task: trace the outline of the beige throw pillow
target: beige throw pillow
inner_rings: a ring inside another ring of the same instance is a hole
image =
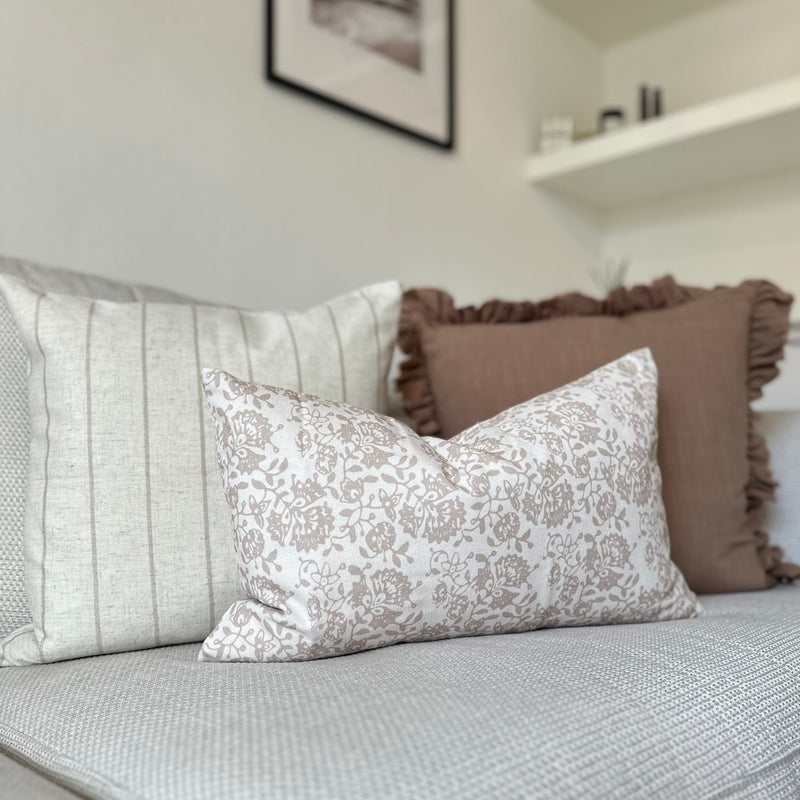
[[[697,601],[671,560],[657,459],[657,372],[649,350],[640,350],[556,391],[518,405],[445,441],[420,437],[396,420],[310,395],[242,382],[221,371],[205,370],[204,387],[215,419],[219,460],[234,524],[239,568],[250,599],[234,602],[202,646],[202,661],[292,661],[339,655],[397,643],[459,636],[527,631],[543,627],[650,621],[694,616]]]
[[[115,303],[38,291],[13,278],[0,278],[0,288],[14,317],[31,363],[30,380],[32,443],[24,530],[25,582],[33,623],[17,630],[2,643],[2,664],[19,665],[202,640],[226,608],[241,595],[232,548],[229,511],[219,485],[213,434],[200,381],[202,364],[238,371],[255,380],[271,382],[381,411],[386,408],[387,376],[396,335],[401,290],[396,283],[378,284],[302,313],[257,312],[193,305]]]

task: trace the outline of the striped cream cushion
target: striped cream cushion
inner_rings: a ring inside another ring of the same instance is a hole
[[[18,329],[4,301],[0,296],[0,640],[17,628],[31,622],[23,581],[23,524],[30,441],[27,378],[29,363]],[[123,302],[140,300],[179,303],[189,299],[164,290],[121,283],[98,277],[44,266],[15,258],[0,257],[0,274],[15,276],[42,290]]]
[[[302,313],[249,312],[194,305],[117,303],[41,292],[14,278],[0,277],[0,287],[20,330],[32,366],[30,380],[32,443],[24,534],[26,586],[33,623],[14,632],[2,644],[2,663],[20,665],[200,640],[208,634],[225,608],[241,596],[233,557],[231,523],[216,464],[212,426],[207,417],[200,378],[203,366],[238,372],[255,381],[283,386],[376,410],[385,410],[388,372],[396,331],[401,290],[395,282],[373,286]]]

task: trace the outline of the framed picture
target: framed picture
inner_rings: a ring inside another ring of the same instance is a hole
[[[266,67],[269,80],[442,148],[452,149],[454,142],[454,15],[453,0],[266,0]]]

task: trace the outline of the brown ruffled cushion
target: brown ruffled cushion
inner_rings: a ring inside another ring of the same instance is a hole
[[[494,301],[457,309],[450,294],[434,289],[412,289],[405,294],[400,329],[400,346],[407,355],[398,383],[408,415],[418,433],[447,437],[509,406],[551,389],[622,355],[619,350],[651,346],[662,373],[660,455],[674,557],[694,590],[702,592],[737,591],[765,588],[779,581],[800,578],[799,567],[783,563],[781,549],[769,546],[767,535],[758,529],[757,509],[776,492],[765,442],[754,429],[754,413],[748,405],[777,374],[787,335],[792,297],[767,281],[748,281],[736,288],[705,289],[682,286],[669,276],[651,284],[615,290],[602,301],[573,292],[538,303]]]

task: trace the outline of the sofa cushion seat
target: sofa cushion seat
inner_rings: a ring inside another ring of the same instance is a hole
[[[697,619],[648,624],[566,629],[398,646],[344,657],[296,664],[218,664],[197,662],[198,645],[185,645],[0,671],[0,748],[88,796],[110,798],[291,798],[565,797],[640,798],[795,797],[800,776],[800,584],[764,592],[704,597],[704,613]]]

